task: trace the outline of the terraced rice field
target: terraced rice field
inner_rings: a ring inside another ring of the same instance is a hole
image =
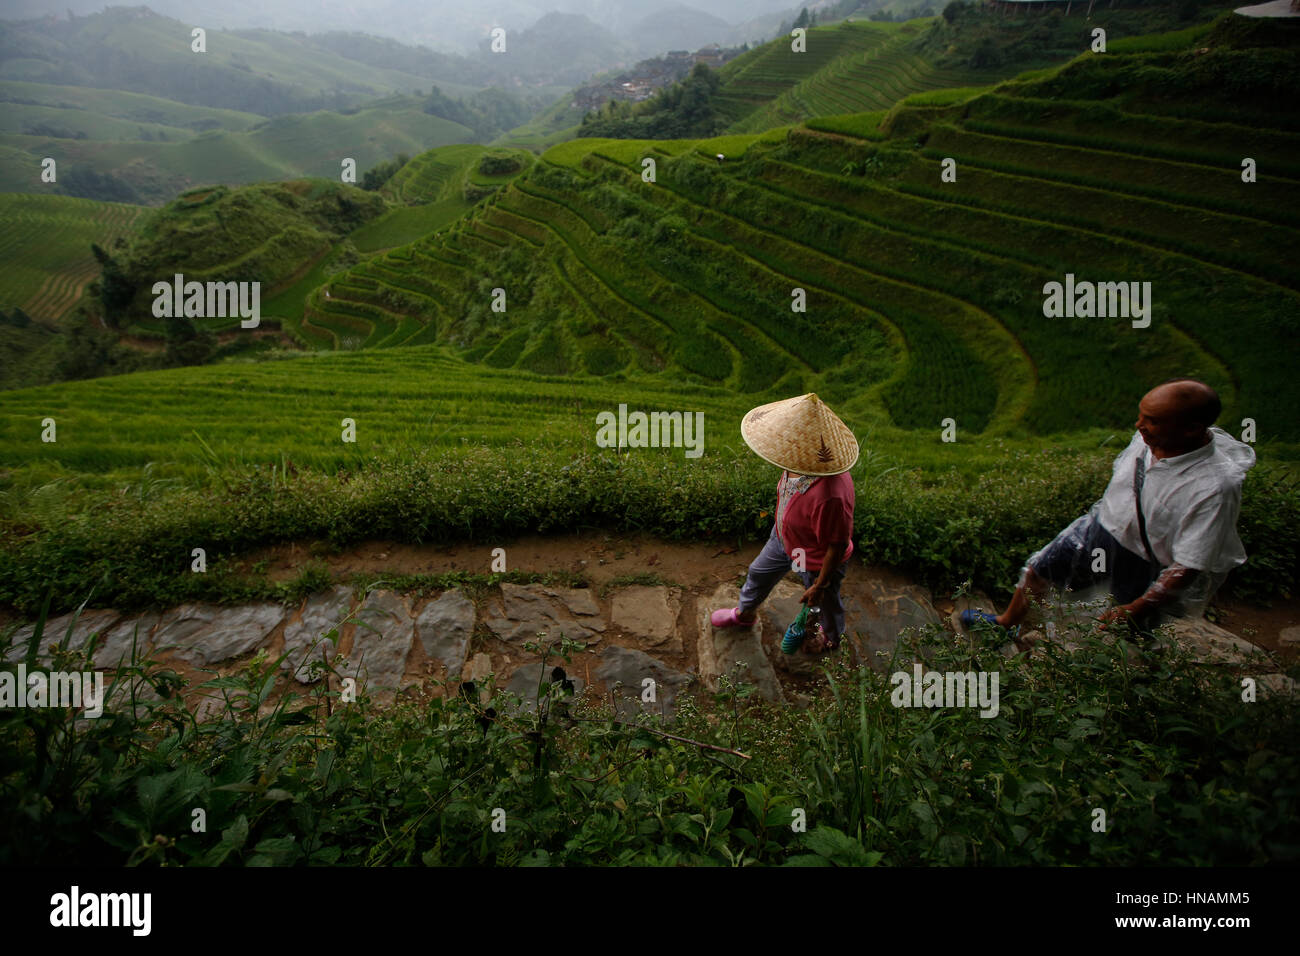
[[[446,198],[454,192],[459,192],[461,179],[467,169],[487,150],[476,143],[442,147],[415,156],[385,184],[381,192],[389,198],[410,204],[432,202]]]
[[[1106,424],[1125,429],[1143,387],[1171,375],[1200,375],[1221,389],[1231,416],[1252,417],[1280,440],[1300,440],[1300,391],[1275,340],[1296,323],[1300,279],[1287,261],[1296,236],[1295,134],[1125,113],[1102,140],[1085,141],[1080,114],[1100,104],[1042,103],[1004,87],[950,110],[903,107],[888,122],[910,133],[881,154],[873,119],[870,140],[802,128],[728,140],[730,161],[717,164],[711,143],[580,140],[561,145],[458,225],[355,267],[312,296],[302,338],[315,348],[386,348],[418,341],[448,342],[487,366],[573,376],[664,374],[680,380],[721,386],[748,396],[814,390],[882,427],[933,429],[950,416],[969,434],[1053,433]],[[1050,319],[1043,315],[1043,285],[1070,272],[1082,280],[1152,283],[1152,326],[1139,330],[1124,318]],[[1243,190],[1237,164],[1220,164],[1249,133],[1269,173]],[[1190,147],[1177,157],[1150,154],[1156,131]],[[657,156],[657,183],[642,183],[640,158]],[[951,156],[958,164],[957,182],[941,182],[940,161]],[[491,289],[507,288],[507,312],[490,311]],[[791,311],[794,289],[803,289],[808,311]]]
[[[725,65],[720,72],[723,84],[716,101],[718,109],[731,120],[734,132],[752,131],[737,128],[743,119],[772,102],[843,56],[861,56],[887,43],[900,33],[901,25],[857,22],[809,30],[805,38],[805,50],[796,52],[789,41],[767,44]]]
[[[98,276],[99,267],[91,252],[91,242],[108,249],[116,238],[128,236],[147,208],[71,197],[18,193],[0,193],[0,218],[6,225],[0,236],[0,254],[7,265],[0,275],[0,308],[20,307],[35,319],[60,320],[79,299],[87,284]]]
[[[944,419],[983,441],[1130,428],[1136,399],[1152,384],[1175,375],[1199,376],[1218,388],[1225,401],[1224,427],[1252,417],[1260,434],[1289,456],[1300,443],[1300,383],[1280,342],[1293,340],[1300,312],[1300,276],[1290,264],[1300,221],[1300,134],[1118,110],[1110,101],[1039,99],[1033,79],[897,104],[912,89],[973,83],[972,75],[940,75],[905,51],[894,26],[873,24],[813,32],[822,66],[798,77],[776,43],[727,67],[728,95],[776,96],[772,108],[826,113],[827,120],[703,141],[575,140],[558,145],[468,213],[410,241],[378,220],[365,248],[382,250],[331,276],[320,263],[295,286],[283,328],[314,352],[378,351],[459,357],[489,375],[543,376],[597,386],[697,388],[735,394],[740,404],[814,390],[867,429],[937,436]],[[1082,282],[1150,283],[1149,326],[1134,326],[1135,315],[1060,319],[1044,315],[1044,286],[1070,275]],[[407,166],[390,182],[391,196],[432,208],[460,190],[483,147],[442,149]],[[1239,163],[1243,141],[1260,164],[1258,182],[1242,184]],[[656,182],[643,182],[641,160],[657,161]],[[940,176],[947,159],[956,162],[955,182]]]
[[[222,458],[249,462],[290,460],[300,467],[349,468],[372,456],[400,456],[422,447],[458,448],[462,443],[500,445],[543,435],[554,444],[591,446],[596,414],[627,401],[627,386],[600,380],[574,382],[468,364],[435,345],[355,354],[306,355],[292,360],[240,366],[184,368],[7,392],[0,418],[0,446],[7,460],[96,473],[158,461],[201,469],[209,448]],[[738,423],[743,401],[718,389],[684,387],[665,380],[640,382],[636,390],[641,409],[704,411],[709,423]],[[45,445],[39,441],[39,423],[47,414],[58,420],[59,442]],[[342,442],[342,419],[355,422],[356,443]]]
[[[721,72],[723,84],[715,103],[730,123],[728,133],[755,133],[817,117],[887,110],[909,95],[958,87],[983,87],[1012,75],[1015,69],[940,69],[910,49],[920,27],[915,23],[879,23],[859,21],[809,30],[804,52],[792,50],[790,41],[769,44],[726,65]]]
[[[908,96],[947,88],[986,85],[1010,75],[1014,70],[939,69],[907,48],[913,36],[900,32],[863,50],[854,49],[833,58],[814,73],[787,89],[774,99],[734,123],[731,129],[736,132],[751,132],[821,116],[887,110]]]

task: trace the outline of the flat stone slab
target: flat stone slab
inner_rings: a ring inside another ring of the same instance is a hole
[[[104,713],[114,713],[131,714],[137,720],[145,718],[150,710],[149,704],[159,704],[163,699],[148,681],[137,675],[131,675],[115,682],[110,682],[109,675],[105,675],[105,692]]]
[[[1286,645],[1291,645],[1300,644],[1300,626],[1293,625],[1282,629],[1279,633],[1279,643]]]
[[[199,699],[193,710],[196,722],[205,723],[226,716],[228,707],[226,701],[217,694],[210,694]]]
[[[709,620],[712,610],[737,606],[740,591],[736,585],[723,584],[708,599],[700,602],[698,617],[698,655],[700,676],[709,690],[718,690],[720,676],[727,675],[733,679],[756,685],[759,695],[772,702],[784,702],[784,694],[771,662],[764,652],[762,641],[763,617],[759,614],[750,628],[714,628]]]
[[[552,588],[536,585],[540,592],[560,602],[570,614],[576,617],[594,617],[599,618],[601,614],[599,607],[590,589],[584,588],[569,589],[561,588]]]
[[[860,603],[854,599],[845,600],[847,634],[856,636],[856,644],[869,667],[882,671],[887,669],[896,647],[904,631],[911,628],[941,627],[941,618],[935,608],[929,591],[918,585],[892,586],[875,577],[866,577],[867,600]]]
[[[1195,660],[1201,663],[1235,665],[1258,664],[1267,658],[1267,653],[1261,648],[1204,619],[1174,618],[1170,623],[1174,641],[1189,651]]]
[[[284,632],[284,650],[287,656],[281,665],[282,669],[293,673],[296,680],[303,684],[313,683],[309,666],[313,660],[331,661],[337,652],[337,642],[323,638],[326,634],[341,627],[352,606],[352,588],[338,584],[328,592],[320,592],[307,598],[299,614],[286,625]]]
[[[143,657],[153,646],[151,635],[155,627],[160,623],[161,615],[156,612],[149,612],[134,618],[123,618],[104,634],[94,655],[94,663],[97,668],[115,668],[121,663],[131,663],[133,643],[137,657]]]
[[[677,628],[677,621],[681,606],[681,596],[677,590],[661,586],[634,585],[619,590],[613,597],[611,603],[610,624],[634,640],[641,649],[652,648],[680,654],[683,650],[683,643]]]
[[[73,612],[46,621],[42,632],[37,655],[39,660],[49,660],[53,647],[61,643],[68,634],[68,630],[75,617],[76,622],[68,641],[68,649],[80,649],[92,634],[105,632],[120,616],[117,611],[107,609],[101,610],[86,609],[78,616]],[[36,629],[34,622],[21,628],[14,635],[13,642],[4,658],[9,661],[22,661],[27,653],[27,647]]]
[[[564,666],[551,662],[543,667],[537,659],[519,665],[502,688],[521,699],[516,712],[535,713],[537,706],[539,677],[542,682],[542,691],[546,693],[546,686],[552,683],[552,673],[555,666]],[[573,683],[574,692],[570,700],[581,696],[585,688],[584,679],[576,674],[566,673],[566,678]]]
[[[414,619],[405,599],[393,591],[377,590],[369,593],[355,613],[352,649],[349,655],[349,666],[343,673],[380,694],[386,694],[399,688],[405,673],[407,659],[414,639]]]
[[[423,608],[416,619],[416,630],[425,653],[445,666],[448,677],[459,678],[464,665],[475,623],[475,609],[472,601],[459,590],[449,590]]]
[[[691,681],[691,675],[674,669],[657,659],[637,649],[612,646],[602,650],[596,676],[615,694],[615,709],[619,716],[628,717],[644,712],[668,715],[673,714],[678,693]]]
[[[590,644],[600,640],[606,627],[595,601],[588,589],[553,589],[538,585],[517,585],[504,582],[501,586],[501,599],[489,607],[485,623],[498,638],[513,644],[535,640],[540,632],[547,640],[558,641],[561,635]]]
[[[484,652],[477,652],[463,668],[460,676],[462,681],[480,682],[494,672],[494,668],[490,655]]]
[[[264,642],[286,616],[284,608],[271,602],[232,607],[202,604],[186,604],[169,611],[163,618],[154,639],[155,646],[160,649],[173,648],[178,657],[200,666],[208,666],[245,654]]]

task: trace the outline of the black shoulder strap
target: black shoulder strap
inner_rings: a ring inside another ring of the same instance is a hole
[[[1146,528],[1145,516],[1142,506],[1142,494],[1145,477],[1145,468],[1144,453],[1140,452],[1136,459],[1134,474],[1133,485],[1139,529],[1148,562],[1152,564],[1156,564]]]

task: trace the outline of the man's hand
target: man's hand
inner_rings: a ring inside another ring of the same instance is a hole
[[[822,593],[823,593],[826,585],[815,583],[805,591],[800,599],[800,603],[811,606],[820,606]]]
[[[1098,617],[1098,630],[1107,630],[1109,625],[1118,622],[1128,621],[1139,611],[1131,604],[1129,605],[1120,605],[1109,609]]]

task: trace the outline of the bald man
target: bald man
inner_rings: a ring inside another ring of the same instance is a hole
[[[1198,617],[1227,573],[1247,558],[1236,530],[1243,478],[1256,461],[1253,449],[1212,425],[1222,411],[1218,395],[1207,384],[1191,379],[1173,379],[1149,391],[1139,403],[1135,435],[1114,463],[1112,478],[1101,500],[1028,561],[1008,608],[999,615],[967,609],[958,620],[964,627],[983,622],[1009,629],[1023,651],[1017,629],[1033,599],[1045,597],[1050,587],[1079,589],[1107,580],[1116,604],[1099,617],[1102,629],[1119,621],[1130,621],[1138,634],[1149,634],[1165,615]]]

